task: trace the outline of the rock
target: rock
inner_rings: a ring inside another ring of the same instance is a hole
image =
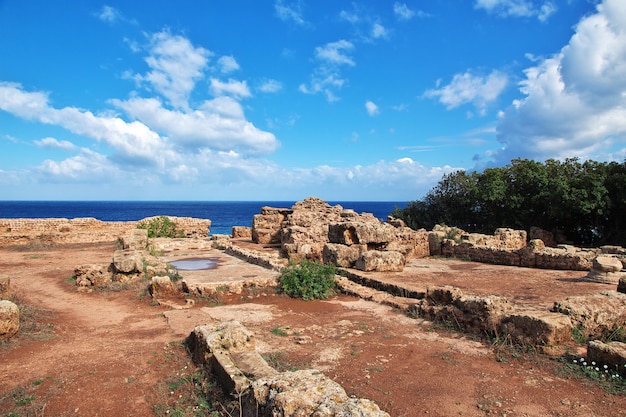
[[[169,276],[154,276],[151,281],[150,288],[150,292],[153,298],[156,298],[160,296],[172,295],[176,292],[175,288]]]
[[[8,339],[17,334],[20,328],[20,311],[18,306],[14,303],[8,300],[0,300],[0,339]]]
[[[137,273],[142,272],[144,266],[141,254],[141,252],[131,249],[127,249],[123,250],[115,250],[113,257],[113,264],[116,272],[126,274]]]
[[[392,251],[378,251],[374,250],[362,253],[361,255],[355,264],[355,268],[364,271],[398,272],[403,270],[406,263],[406,259],[405,256],[398,252]]]
[[[527,311],[518,313],[512,314],[502,320],[501,327],[501,333],[510,336],[513,342],[524,346],[554,346],[567,341],[571,340],[573,326],[569,317],[561,314],[539,311]]]
[[[4,274],[0,274],[0,294],[7,293],[9,293],[8,292],[10,288],[10,280],[9,276]]]
[[[123,249],[142,250],[146,250],[148,243],[148,231],[145,229],[131,229],[124,235],[120,239],[121,244]]]
[[[619,281],[617,291],[621,293],[626,293],[626,277],[621,277]]]
[[[620,342],[612,342],[606,343],[597,340],[588,342],[587,351],[587,360],[595,362],[602,365],[608,365],[610,370],[618,371],[622,376],[626,377],[626,343]]]
[[[252,384],[254,399],[259,408],[259,415],[288,416],[305,416],[328,417],[341,416],[352,417],[389,417],[387,413],[383,411],[372,401],[365,399],[350,398],[341,386],[317,370],[300,370],[293,372],[285,372],[270,378],[264,378],[256,380]]]
[[[332,264],[336,266],[349,268],[353,267],[360,256],[363,249],[363,247],[358,245],[348,246],[340,244],[328,243],[324,246],[322,259],[324,264]]]
[[[110,265],[92,264],[86,264],[75,267],[74,274],[76,281],[76,285],[80,287],[102,287],[111,283],[112,279],[112,273]]]
[[[621,293],[614,291],[606,291],[588,295],[569,297],[562,301],[555,302],[552,311],[570,316],[573,326],[579,328],[584,336],[595,338],[601,338],[609,335],[614,328],[619,327],[626,327],[626,294]]]
[[[626,273],[621,272],[623,267],[622,262],[619,258],[607,255],[599,255],[594,259],[592,268],[586,278],[590,281],[612,284],[618,284],[621,277],[626,277]]]
[[[251,240],[252,238],[252,228],[243,226],[233,226],[232,229],[232,237],[235,239],[247,239]]]
[[[554,233],[535,226],[531,226],[529,236],[529,240],[541,240],[545,245],[549,247],[555,247],[557,243],[554,236]]]

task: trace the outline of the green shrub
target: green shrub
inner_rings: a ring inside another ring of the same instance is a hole
[[[320,299],[327,298],[335,294],[336,288],[335,276],[336,268],[332,265],[323,264],[308,260],[304,260],[298,264],[292,263],[284,269],[279,277],[280,290],[292,297],[301,298],[305,300]]]
[[[148,238],[156,238],[160,237],[171,238],[177,238],[186,237],[183,231],[179,229],[177,224],[165,216],[160,216],[152,219],[141,221],[136,228],[148,230]]]

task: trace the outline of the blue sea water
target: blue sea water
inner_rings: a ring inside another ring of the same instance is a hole
[[[151,201],[0,201],[0,218],[65,218],[69,219],[85,217],[92,217],[102,221],[137,221],[147,217],[163,215],[208,219],[212,220],[211,234],[230,234],[233,226],[251,226],[254,215],[260,213],[263,206],[289,208],[296,202],[292,201],[251,201],[239,202],[231,201],[213,202]],[[365,212],[374,214],[376,218],[385,219],[397,207],[401,208],[406,207],[407,202],[327,202],[332,205],[340,204],[344,209],[352,209],[359,213]]]

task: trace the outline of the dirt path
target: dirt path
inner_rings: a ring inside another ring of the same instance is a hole
[[[440,416],[473,416],[496,415],[523,416],[626,416],[626,397],[609,395],[597,386],[565,375],[563,366],[539,355],[495,354],[491,345],[404,316],[388,307],[346,296],[339,296],[324,301],[306,302],[269,294],[254,293],[211,300],[213,304],[200,303],[192,310],[170,310],[152,305],[138,287],[116,292],[79,293],[67,279],[79,263],[109,263],[114,249],[112,245],[81,245],[38,250],[0,250],[0,272],[11,277],[12,291],[27,303],[48,310],[39,312],[41,328],[50,332],[42,339],[21,337],[0,349],[0,416],[134,416],[153,415],[156,406],[171,403],[167,381],[189,372],[191,366],[180,343],[194,326],[212,321],[236,319],[255,332],[258,350],[275,366],[283,368],[318,368],[344,386],[349,394],[372,399],[393,417],[425,415]],[[496,267],[492,270],[494,280],[502,276]],[[20,405],[27,397],[32,397],[27,404]]]

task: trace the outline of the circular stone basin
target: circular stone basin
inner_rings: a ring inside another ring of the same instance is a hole
[[[212,269],[217,266],[217,260],[213,258],[190,258],[188,259],[183,259],[170,262],[168,263],[170,264],[179,270],[203,270]]]

